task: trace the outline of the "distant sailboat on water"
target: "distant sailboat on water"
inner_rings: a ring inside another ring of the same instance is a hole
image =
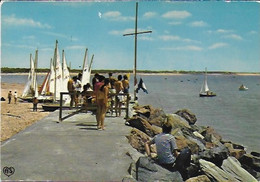
[[[202,97],[213,97],[217,95],[211,91],[210,90],[208,86],[207,79],[207,68],[205,68],[205,73],[203,85],[202,84],[201,90],[199,96]]]

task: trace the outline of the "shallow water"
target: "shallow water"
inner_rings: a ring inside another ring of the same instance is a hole
[[[225,140],[230,140],[237,143],[242,144],[249,150],[260,151],[260,144],[259,140],[260,126],[260,76],[215,75],[208,75],[208,83],[210,90],[216,92],[217,96],[210,98],[203,98],[199,97],[199,93],[205,75],[173,75],[169,76],[155,75],[144,75],[142,78],[148,90],[149,94],[139,91],[138,96],[139,104],[144,105],[149,104],[157,108],[162,108],[167,113],[173,113],[180,109],[186,108],[195,114],[198,120],[196,124],[200,125],[211,126],[216,129],[218,133],[222,135]],[[27,79],[27,75],[1,75],[1,81],[11,83],[26,83]],[[249,88],[247,91],[239,91],[238,88],[242,83]],[[44,75],[39,75],[38,80],[39,85],[44,79]],[[130,88],[133,88],[132,83]],[[130,82],[132,82],[132,77]]]

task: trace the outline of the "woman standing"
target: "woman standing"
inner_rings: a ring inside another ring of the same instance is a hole
[[[105,116],[107,111],[108,105],[108,99],[109,87],[109,83],[110,83],[108,78],[107,77],[104,81],[104,83],[97,92],[97,126],[98,130],[104,130],[104,124]]]

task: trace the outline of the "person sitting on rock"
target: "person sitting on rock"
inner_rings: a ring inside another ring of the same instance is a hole
[[[168,120],[162,124],[162,133],[155,136],[152,140],[147,142],[145,145],[145,150],[148,156],[151,156],[150,147],[151,143],[156,145],[157,155],[157,162],[163,167],[169,170],[170,171],[174,171],[178,170],[181,174],[183,179],[187,179],[187,173],[185,168],[190,165],[191,156],[191,152],[190,149],[186,148],[182,151],[179,154],[174,136],[170,134],[172,129],[172,125],[170,124]]]

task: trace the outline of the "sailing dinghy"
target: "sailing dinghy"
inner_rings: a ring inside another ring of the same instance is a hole
[[[211,91],[210,90],[207,83],[207,68],[205,68],[205,73],[203,85],[202,84],[201,90],[199,96],[202,97],[213,97],[217,95]]]

